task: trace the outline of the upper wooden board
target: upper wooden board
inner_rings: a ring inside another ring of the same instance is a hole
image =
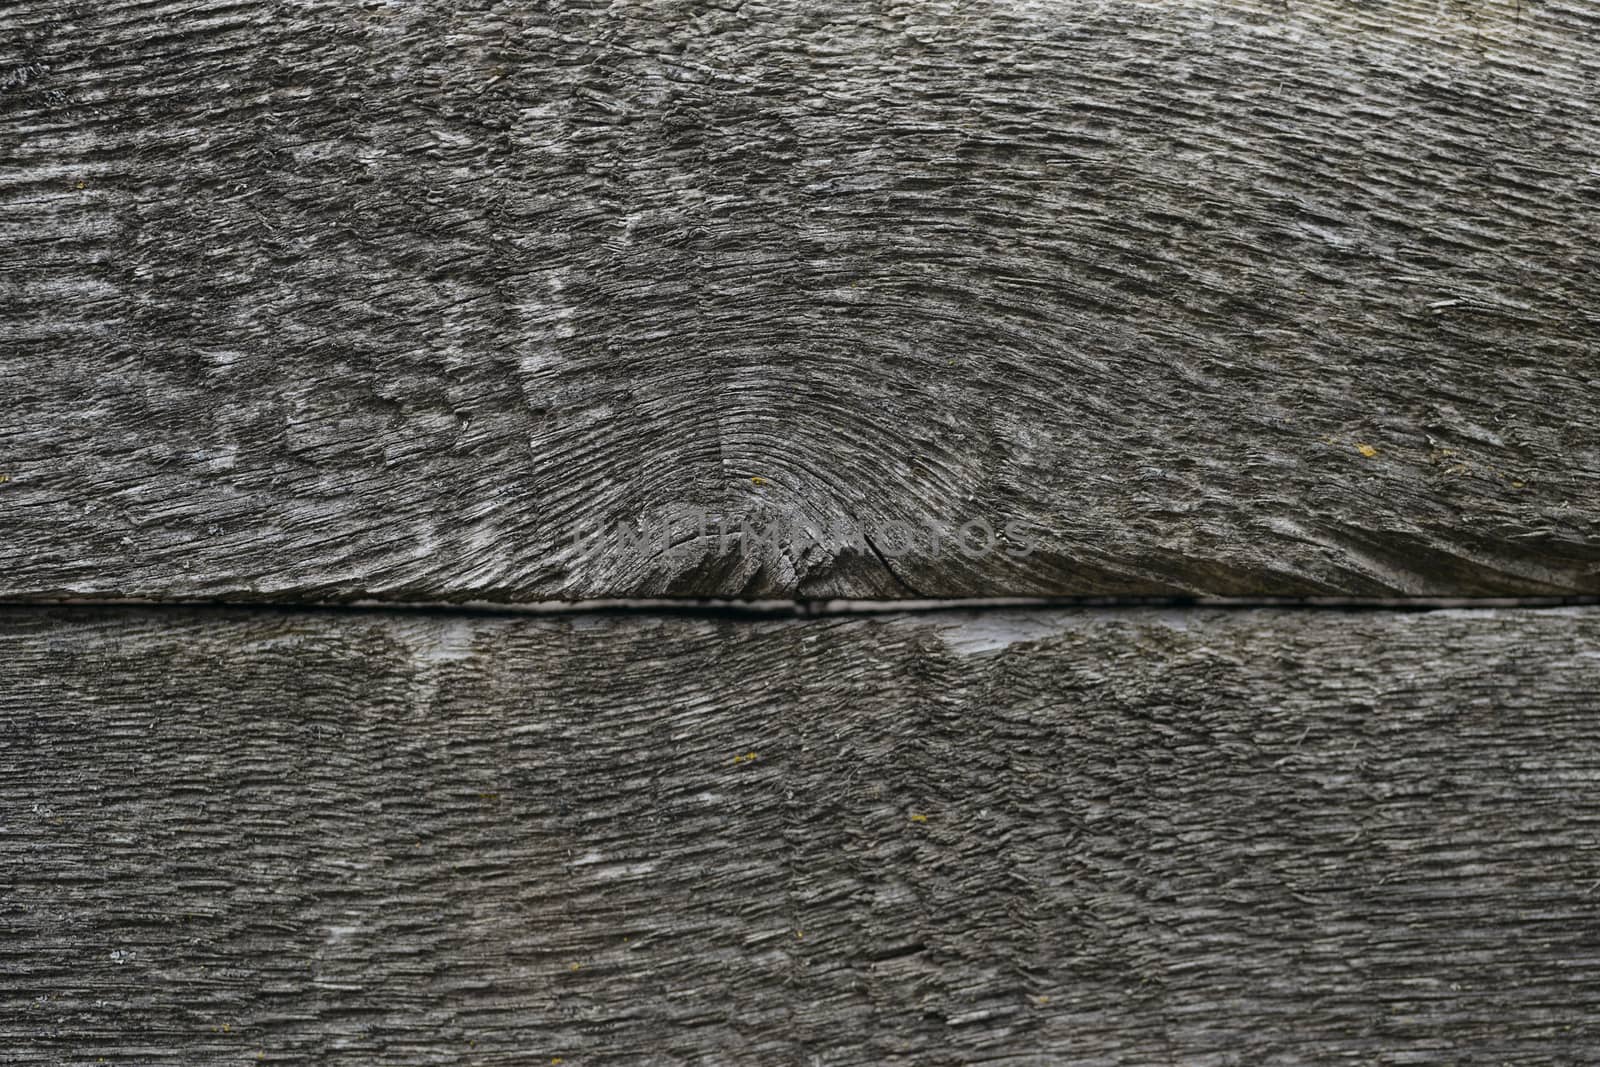
[[[30,0],[0,7],[0,577],[0,596],[544,598],[677,594],[844,596],[1145,593],[1298,594],[1600,593],[1600,125],[1600,12],[1590,0],[1451,2],[794,4],[371,2],[75,4]],[[820,535],[741,544],[674,534],[676,548],[583,540],[666,509],[702,511],[729,528],[789,516]],[[986,522],[1002,541],[988,552],[975,525],[966,551],[928,531]]]

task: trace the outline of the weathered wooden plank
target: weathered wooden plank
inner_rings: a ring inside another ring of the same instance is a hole
[[[0,1046],[10,1064],[793,1063],[1571,1063],[1600,1048],[1600,708],[1600,610],[1398,612],[1155,611],[938,614],[750,623],[650,617],[511,618],[211,611],[4,613],[0,638]]]
[[[112,2],[22,1],[1,8],[1,340],[9,417],[0,420],[5,595],[555,598],[685,593],[832,596],[1046,593],[1417,594],[1600,592],[1597,330],[1600,176],[1595,100],[1600,21],[1590,0],[1428,2],[760,4]],[[580,532],[684,505],[736,524],[778,513],[878,529],[875,546],[579,550]],[[889,525],[980,521],[1036,532],[1037,552],[970,557],[925,537],[896,559]]]

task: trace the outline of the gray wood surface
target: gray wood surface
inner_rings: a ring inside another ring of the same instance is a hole
[[[1591,0],[1255,3],[444,3],[21,2],[0,5],[0,352],[7,396],[0,422],[0,595],[544,598],[672,594],[945,596],[1023,593],[1432,594],[1600,592],[1597,315],[1600,242],[1599,17]],[[798,514],[814,524],[1020,522],[1039,533],[1031,558],[869,546],[580,552],[578,533],[682,505],[728,520]]]
[[[652,616],[552,618],[82,609],[0,613],[0,1058],[9,1064],[977,1064],[1575,1064],[1600,1049],[1600,611],[937,613],[753,623]]]

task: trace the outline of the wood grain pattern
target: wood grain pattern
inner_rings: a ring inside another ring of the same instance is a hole
[[[8,397],[0,423],[1,596],[505,599],[693,594],[847,596],[1147,593],[1425,595],[1600,592],[1597,305],[1600,271],[1599,15],[1590,0],[891,3],[229,2],[23,0],[0,6],[0,349]],[[1029,559],[916,549],[901,557],[857,548],[579,552],[578,532],[681,505],[736,521],[782,511],[818,523],[1023,522],[1041,535]]]
[[[849,1064],[1553,1064],[1585,1061],[1600,1044],[1600,609],[1386,612],[1152,611],[931,614],[750,623],[650,617],[514,618],[121,609],[3,613],[0,637],[0,1047],[8,1064]]]

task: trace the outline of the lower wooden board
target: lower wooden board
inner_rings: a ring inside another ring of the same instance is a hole
[[[1600,1042],[1600,610],[970,612],[746,622],[646,615],[548,617],[78,608],[0,614],[0,1047],[6,1064],[917,1064],[1550,1063],[1583,1060]]]

